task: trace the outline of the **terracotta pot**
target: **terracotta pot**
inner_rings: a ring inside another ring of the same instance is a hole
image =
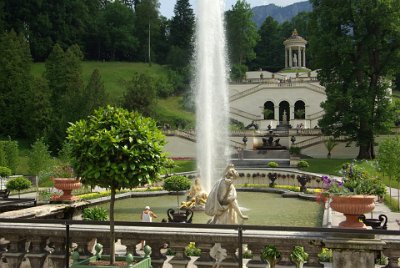
[[[54,186],[56,188],[63,191],[63,195],[58,197],[54,197],[53,196],[52,201],[74,201],[79,199],[71,194],[72,190],[79,189],[81,186],[79,179],[73,178],[53,178]]]
[[[345,228],[358,228],[365,229],[366,225],[362,222],[359,221],[359,216],[363,214],[371,212],[375,207],[374,199],[375,201],[375,196],[365,195],[351,195],[347,196],[332,196],[331,198],[332,200],[330,204],[331,208],[336,211],[342,213],[346,216],[346,220],[341,222],[338,227]]]

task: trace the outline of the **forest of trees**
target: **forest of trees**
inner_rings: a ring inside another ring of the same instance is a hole
[[[144,74],[133,74],[124,81],[125,93],[118,105],[152,116],[153,98],[190,94],[191,61],[194,50],[195,14],[188,0],[177,0],[172,19],[165,18],[159,13],[159,0],[72,0],[64,1],[42,0],[0,0],[0,131],[0,137],[32,141],[43,137],[53,152],[57,152],[61,147],[65,137],[65,130],[69,123],[88,115],[96,108],[109,103],[99,70],[94,70],[89,82],[85,84],[82,79],[81,64],[83,60],[145,62],[150,65],[155,63],[169,67],[169,81],[155,81]],[[268,16],[258,30],[252,18],[252,13],[249,3],[244,0],[238,0],[226,13],[227,40],[232,80],[241,80],[247,70],[261,69],[276,72],[284,68],[284,40],[289,37],[295,27],[301,36],[310,41],[307,51],[308,67],[312,69],[322,69],[321,75],[322,83],[327,88],[328,100],[323,107],[328,111],[336,111],[339,93],[365,96],[363,89],[369,94],[369,102],[358,101],[359,114],[370,108],[371,118],[357,123],[357,116],[347,117],[333,116],[324,118],[321,126],[333,130],[332,125],[342,125],[333,135],[347,134],[364,146],[368,152],[360,156],[366,158],[375,156],[369,149],[373,141],[373,136],[386,126],[391,104],[382,101],[386,106],[379,106],[375,100],[385,100],[383,79],[400,82],[398,66],[389,63],[397,62],[399,55],[400,25],[396,11],[399,2],[395,0],[379,1],[368,0],[346,7],[347,1],[333,1],[327,0],[311,1],[315,10],[311,13],[300,13],[290,21],[279,24]],[[45,62],[45,74],[39,78],[33,77],[30,70],[33,62]],[[359,125],[375,130],[368,132],[353,132],[343,126]],[[358,113],[349,107],[348,114]],[[338,43],[329,43],[333,40],[343,40]],[[365,46],[360,40],[368,41]],[[363,13],[356,17],[357,11]],[[339,84],[348,86],[343,89]]]

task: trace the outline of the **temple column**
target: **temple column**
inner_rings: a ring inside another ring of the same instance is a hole
[[[287,58],[288,51],[286,47],[285,50],[285,68],[288,68],[288,56]]]
[[[289,47],[289,67],[292,67],[293,66],[293,62],[291,61],[293,61],[292,54],[292,49],[293,48]]]
[[[298,60],[296,68],[297,67],[301,67],[302,65],[302,57],[301,52],[301,48],[299,45],[298,50]]]
[[[305,49],[306,49],[304,46],[303,51],[303,67],[306,67],[306,60]]]

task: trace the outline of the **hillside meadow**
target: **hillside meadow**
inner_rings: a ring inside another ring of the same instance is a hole
[[[114,100],[115,100],[122,96],[124,91],[124,87],[122,82],[130,80],[132,74],[136,72],[139,73],[147,73],[153,77],[167,77],[167,67],[157,64],[153,64],[150,66],[146,63],[118,62],[87,61],[83,61],[82,64],[82,76],[86,85],[89,80],[93,70],[98,69],[101,75],[105,88],[112,98]],[[45,71],[45,63],[34,63],[32,66],[32,74],[36,77],[40,77]]]

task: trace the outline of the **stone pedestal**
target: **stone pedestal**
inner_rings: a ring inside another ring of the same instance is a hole
[[[7,260],[8,268],[19,268],[22,262],[24,255],[24,253],[12,253],[6,252],[8,253],[4,253],[3,255],[6,259]]]
[[[31,264],[31,267],[43,267],[43,265],[47,256],[47,253],[29,253],[24,256],[27,258],[28,258]]]
[[[356,267],[371,268],[375,268],[375,253],[382,250],[385,244],[382,240],[376,239],[357,239],[335,238],[330,238],[324,241],[325,245],[333,251],[333,268],[352,268]]]

